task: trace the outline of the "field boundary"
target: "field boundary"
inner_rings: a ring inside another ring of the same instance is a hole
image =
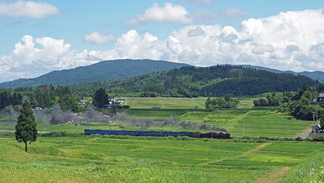
[[[265,147],[273,143],[266,143],[264,144],[263,144],[246,152],[241,156],[245,156],[252,153]]]
[[[235,157],[235,158],[244,156],[248,156],[247,155],[252,153],[265,147],[273,143],[266,143],[264,144],[263,144],[246,152],[243,154]],[[198,165],[207,165],[211,163],[220,162],[224,160],[222,159],[218,159],[220,160],[208,161],[210,162],[201,163]]]
[[[261,177],[254,181],[252,182],[255,183],[263,183],[278,182],[288,175],[288,174],[291,169],[291,167],[283,167],[279,169],[277,169]]]

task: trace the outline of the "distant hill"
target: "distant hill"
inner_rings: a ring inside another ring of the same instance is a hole
[[[87,66],[79,67],[72,69],[57,71],[53,71],[43,75],[36,78],[28,79],[19,79],[12,81],[8,82],[0,83],[0,88],[32,87],[35,88],[41,84],[64,85],[70,85],[82,83],[95,82],[102,82],[119,80],[135,76],[138,76],[154,72],[168,71],[175,68],[180,68],[184,66],[191,66],[187,64],[170,62],[165,61],[143,60],[139,60],[125,59],[123,60],[118,60],[104,61],[91,65]],[[313,72],[304,72],[282,71],[259,66],[245,65],[239,65],[239,67],[248,68],[267,71],[275,73],[290,73],[295,75],[299,75],[306,76],[314,80],[317,80],[324,83],[324,72],[319,71]],[[220,65],[225,67],[227,65]]]
[[[259,70],[263,70],[276,73],[290,73],[295,75],[299,75],[306,76],[314,80],[317,80],[321,82],[322,83],[324,83],[324,72],[318,71],[311,72],[307,71],[301,72],[287,71],[283,71],[275,69],[268,68],[259,66],[245,65],[238,65],[246,68],[251,68]]]
[[[223,96],[227,94],[234,96],[244,95],[245,96],[251,96],[263,93],[277,91],[275,92],[297,91],[303,84],[306,81],[308,85],[314,87],[319,85],[319,83],[306,76],[296,75],[289,73],[276,73],[258,69],[247,68],[240,66],[219,65],[215,66],[203,68],[189,66],[183,67],[179,69],[174,69],[167,71],[156,73],[152,73],[104,83],[94,82],[71,85],[72,92],[84,92],[90,94],[101,88],[105,88],[108,93],[114,94],[128,93],[128,94],[141,92],[145,96],[171,96],[176,97],[191,96]]]
[[[19,79],[12,81],[8,82],[0,83],[0,88],[32,87],[35,88],[41,84],[64,85],[68,85],[87,82],[101,82],[117,80],[124,79],[129,77],[136,76],[159,71],[167,71],[175,68],[179,68],[185,66],[189,66],[186,64],[163,61],[145,60],[138,60],[124,59],[126,60],[121,60],[103,61],[92,65],[80,67],[73,69],[57,71],[53,71],[36,78],[30,79]]]

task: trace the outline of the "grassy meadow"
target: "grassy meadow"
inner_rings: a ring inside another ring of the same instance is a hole
[[[87,136],[78,135],[74,137],[38,137],[36,142],[29,144],[29,153],[24,153],[24,144],[18,143],[10,136],[0,136],[0,173],[1,181],[6,182],[82,182],[86,181],[95,182],[216,182],[263,182],[270,179],[275,181],[284,180],[290,171],[319,151],[323,150],[322,144],[306,142],[268,142],[262,143],[252,142],[236,142],[232,140],[181,139],[172,137],[160,138],[117,136],[99,136],[95,135]]]
[[[177,126],[152,127],[144,128],[128,125],[122,122],[111,124],[97,122],[83,123],[78,126],[74,124],[66,125],[54,125],[49,123],[49,118],[45,122],[46,132],[54,133],[39,135],[37,141],[28,145],[29,153],[24,153],[24,144],[17,142],[12,134],[1,134],[5,130],[14,131],[16,122],[5,119],[0,120],[0,182],[312,182],[323,181],[324,147],[322,143],[303,141],[279,141],[280,137],[297,137],[312,125],[312,121],[297,120],[292,118],[288,121],[289,135],[287,135],[287,119],[288,115],[276,112],[276,107],[253,107],[253,99],[241,99],[237,109],[232,109],[208,111],[204,109],[205,98],[128,98],[127,103],[132,108],[128,109],[118,109],[118,113],[123,112],[127,115],[134,116],[139,119],[146,118],[151,118],[155,121],[162,121],[169,117],[179,121],[188,121],[226,128],[233,138],[229,140],[203,139],[164,137],[149,137],[82,135],[85,129],[143,130],[168,131],[198,131],[194,129],[187,129]],[[38,123],[37,127],[40,132],[44,131],[44,121]],[[160,106],[160,110],[151,110],[152,106]],[[244,119],[244,138],[243,135],[243,117]],[[276,141],[269,141],[272,137]],[[315,161],[313,169],[313,158]]]

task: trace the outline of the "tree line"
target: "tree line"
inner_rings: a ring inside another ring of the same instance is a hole
[[[22,104],[22,100],[28,99],[30,102],[30,106],[34,108],[35,107],[49,108],[53,107],[57,103],[61,105],[62,110],[66,111],[71,108],[73,111],[78,112],[79,110],[78,101],[81,96],[77,94],[73,94],[69,86],[65,86],[57,85],[59,86],[47,85],[41,85],[34,89],[31,87],[18,87],[14,89],[6,88],[0,88],[0,110],[5,108],[9,106],[9,108],[13,108],[18,111]]]
[[[183,67],[179,69],[174,69],[167,71],[158,72],[127,78],[122,80],[112,81],[101,83],[102,82],[83,83],[71,85],[71,88],[73,92],[85,93],[92,94],[100,88],[104,88],[112,96],[133,96],[136,92],[137,96],[150,97],[162,96],[163,97],[194,97],[201,96],[210,97],[223,96],[228,93],[232,96],[251,96],[272,91],[280,92],[291,91],[297,91],[305,80],[310,86],[315,87],[319,85],[319,81],[315,81],[305,76],[297,75],[298,76],[288,73],[277,73],[249,68],[244,68],[240,66],[220,65],[211,67],[203,68],[198,68],[190,66]]]
[[[230,98],[232,97],[228,94],[227,94],[223,97],[218,97],[213,99],[209,98],[208,97],[205,103],[205,108],[210,110],[217,109],[224,109],[229,108],[233,109],[238,107],[237,106],[239,103],[240,102],[236,99]]]
[[[294,101],[285,102],[281,103],[277,110],[280,112],[286,112],[298,119],[309,120],[313,120],[313,115],[319,119],[320,119],[321,123],[324,123],[324,104],[320,104],[318,105],[313,102],[312,103],[313,99],[317,99],[319,93],[323,93],[324,91],[324,85],[322,84],[321,84],[317,87],[311,87],[305,82],[300,89],[296,95],[300,96],[300,100]]]

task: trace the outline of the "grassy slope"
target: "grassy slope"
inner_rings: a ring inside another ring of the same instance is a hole
[[[235,143],[231,140],[215,140],[205,141],[197,139],[188,141],[161,139],[149,140],[145,138],[130,138],[122,139],[106,138],[99,136],[88,136],[84,137],[39,137],[37,141],[29,145],[30,153],[24,153],[22,144],[10,139],[0,139],[0,176],[4,182],[45,182],[51,180],[57,182],[81,182],[85,181],[98,182],[183,182],[223,182],[251,182],[283,167],[294,167],[299,163],[311,156],[318,145],[313,143],[273,143],[259,149],[262,143]]]

